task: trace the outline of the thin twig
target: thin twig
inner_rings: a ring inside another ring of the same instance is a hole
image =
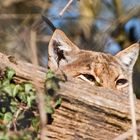
[[[102,35],[104,33],[110,33],[114,31],[119,25],[123,25],[130,19],[135,16],[139,14],[140,10],[140,6],[138,4],[138,6],[131,8],[132,9],[122,15],[116,20],[113,22],[102,31]]]
[[[17,119],[20,114],[24,109],[21,105],[18,110],[17,110],[13,116],[13,119],[12,120],[8,125],[10,129],[13,124],[13,126],[15,131],[17,132],[17,128],[16,123],[17,123]]]
[[[45,128],[47,121],[46,114],[44,109],[45,103],[44,98],[45,100],[44,95],[41,90],[37,85],[36,87],[36,92],[37,90],[36,94],[37,92],[36,96],[37,96],[38,107],[40,115],[41,128],[39,129],[41,129],[40,132],[40,138],[41,140],[45,140],[47,139],[46,137],[46,133]],[[32,55],[31,60],[35,68],[36,69],[32,69],[33,73],[33,79],[34,83],[38,84],[37,81],[37,74],[36,76],[37,71],[38,61],[37,57],[36,38],[36,33],[35,31],[31,31],[31,39],[30,43]]]
[[[136,114],[135,109],[136,111],[135,106],[135,102],[133,88],[132,78],[132,74],[130,74],[129,79],[129,98],[130,106],[131,116],[132,126],[132,130],[133,134],[132,132],[133,138],[133,140],[137,140],[138,139],[137,134],[137,129],[136,118]]]
[[[128,131],[120,135],[113,139],[114,140],[125,140],[132,135],[132,129],[129,129]]]
[[[132,136],[133,138],[133,140],[137,140],[138,139],[137,132],[138,127],[137,129],[136,118],[136,114],[135,109],[136,111],[135,106],[135,101],[133,91],[132,75],[133,74],[130,74],[129,79],[129,92],[128,90],[129,96],[130,110],[131,114],[132,128],[130,129],[126,132],[120,135],[114,139],[112,140],[124,140],[129,137]]]
[[[130,129],[126,132],[125,132],[122,134],[121,134],[112,140],[125,140],[131,136],[132,136],[133,130],[132,132],[132,128]],[[140,125],[138,125],[137,130],[139,130],[140,129]]]
[[[69,0],[69,1],[66,5],[61,11],[59,14],[59,16],[61,16],[62,17],[64,13],[73,1],[74,0]]]

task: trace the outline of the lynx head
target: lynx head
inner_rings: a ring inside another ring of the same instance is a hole
[[[140,47],[138,43],[136,43],[132,45],[126,49],[113,56],[112,55],[99,52],[81,50],[67,38],[67,37],[61,30],[57,29],[54,33],[51,39],[49,44],[48,55],[49,56],[48,65],[53,71],[57,72],[61,70],[62,71],[68,76],[75,77],[73,78],[78,78],[90,83],[90,84],[118,90],[122,91],[126,91],[128,87],[129,81],[128,77],[133,74],[132,73],[133,67],[137,59],[139,52],[139,47]]]

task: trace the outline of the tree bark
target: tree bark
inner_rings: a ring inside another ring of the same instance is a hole
[[[131,121],[129,101],[128,96],[118,92],[100,87],[95,87],[83,82],[76,80],[72,79],[65,82],[60,82],[60,89],[58,92],[61,96],[63,101],[61,107],[57,109],[53,116],[53,121],[51,125],[47,125],[47,129],[46,134],[48,137],[48,139],[61,140],[81,140],[85,139],[90,140],[111,140],[123,133],[127,131],[131,128]],[[32,82],[35,86],[41,86],[43,89],[43,84],[45,79],[45,75],[46,69],[41,67],[37,68],[36,78],[38,85],[33,82],[32,77],[34,66],[29,63],[21,61],[16,61],[14,57],[5,55],[0,52],[0,68],[3,69],[9,67],[13,68],[16,72],[16,80],[23,81],[28,81]],[[140,101],[136,98],[136,112],[137,122],[140,122]],[[140,139],[140,130],[138,130],[139,137]]]

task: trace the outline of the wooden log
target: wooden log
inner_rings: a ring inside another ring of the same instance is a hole
[[[100,87],[96,87],[92,86],[87,83],[72,79],[66,82],[60,82],[60,89],[58,92],[62,97],[63,101],[61,107],[57,109],[53,116],[54,119],[51,125],[47,125],[47,129],[46,134],[49,139],[56,140],[81,140],[85,139],[90,140],[111,140],[123,133],[131,128],[131,124],[130,107],[128,97],[122,93]],[[15,69],[17,76],[16,74],[17,79],[22,81],[27,80],[33,82],[32,77],[34,66],[29,63],[21,61],[17,61],[11,56],[7,56],[1,53],[0,54],[0,68],[4,70],[6,66]],[[36,74],[37,78],[37,83],[41,83],[37,85],[43,87],[43,83],[45,79],[45,75],[46,69],[39,66]],[[136,99],[136,114],[137,122],[140,122],[140,101]],[[139,137],[140,139],[140,130],[138,130]],[[35,83],[32,84],[37,86]]]

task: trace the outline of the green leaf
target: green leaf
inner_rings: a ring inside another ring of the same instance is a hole
[[[17,102],[13,100],[11,100],[10,107],[11,112],[14,113],[17,111],[18,107],[18,102]]]
[[[32,102],[32,101],[30,97],[27,97],[27,105],[30,109]]]
[[[8,112],[4,114],[4,122],[7,123],[8,123],[12,120],[13,116],[11,112]]]
[[[46,78],[49,79],[53,78],[54,76],[54,72],[51,70],[49,68],[46,74]]]
[[[35,92],[31,91],[29,92],[29,96],[33,96],[35,99]]]
[[[13,106],[17,106],[18,104],[19,103],[14,100],[11,100],[11,101],[10,105]]]
[[[32,91],[33,88],[32,84],[28,83],[26,83],[25,86],[25,93],[30,93],[28,92]]]
[[[4,131],[0,136],[0,140],[9,140],[9,135],[4,133]]]
[[[32,119],[32,126],[36,129],[38,129],[40,124],[40,118],[38,117],[36,117]]]
[[[59,88],[59,86],[55,79],[47,79],[46,81],[46,85],[47,89],[51,89],[58,90]]]
[[[10,85],[4,86],[2,89],[2,91],[10,95],[11,97],[12,95],[13,87],[10,83]]]
[[[47,106],[50,106],[52,98],[51,96],[47,95],[46,98],[46,102]]]
[[[22,86],[20,86],[19,84],[15,86],[13,90],[13,96],[14,98],[17,94],[19,92],[23,90]]]
[[[31,107],[34,100],[35,100],[35,96],[34,96],[29,97],[28,95],[27,100],[27,106],[30,107]]]
[[[2,107],[1,109],[2,113],[5,113],[6,111],[6,107]]]
[[[27,103],[26,98],[27,98],[27,94],[26,96],[25,92],[19,92],[21,93],[17,95],[21,101],[22,102],[23,102]]]
[[[54,112],[54,108],[51,106],[47,106],[46,108],[46,112],[49,114],[53,114]]]
[[[10,109],[12,113],[15,113],[17,110],[17,106],[10,106]]]
[[[6,76],[10,81],[12,79],[15,74],[15,70],[11,68],[7,68],[6,72]]]
[[[0,119],[2,119],[4,115],[4,114],[0,112]]]
[[[62,98],[59,97],[55,104],[55,108],[56,107],[60,106],[62,102]]]
[[[2,86],[5,86],[10,84],[10,80],[8,79],[4,79],[6,80],[3,80]]]

